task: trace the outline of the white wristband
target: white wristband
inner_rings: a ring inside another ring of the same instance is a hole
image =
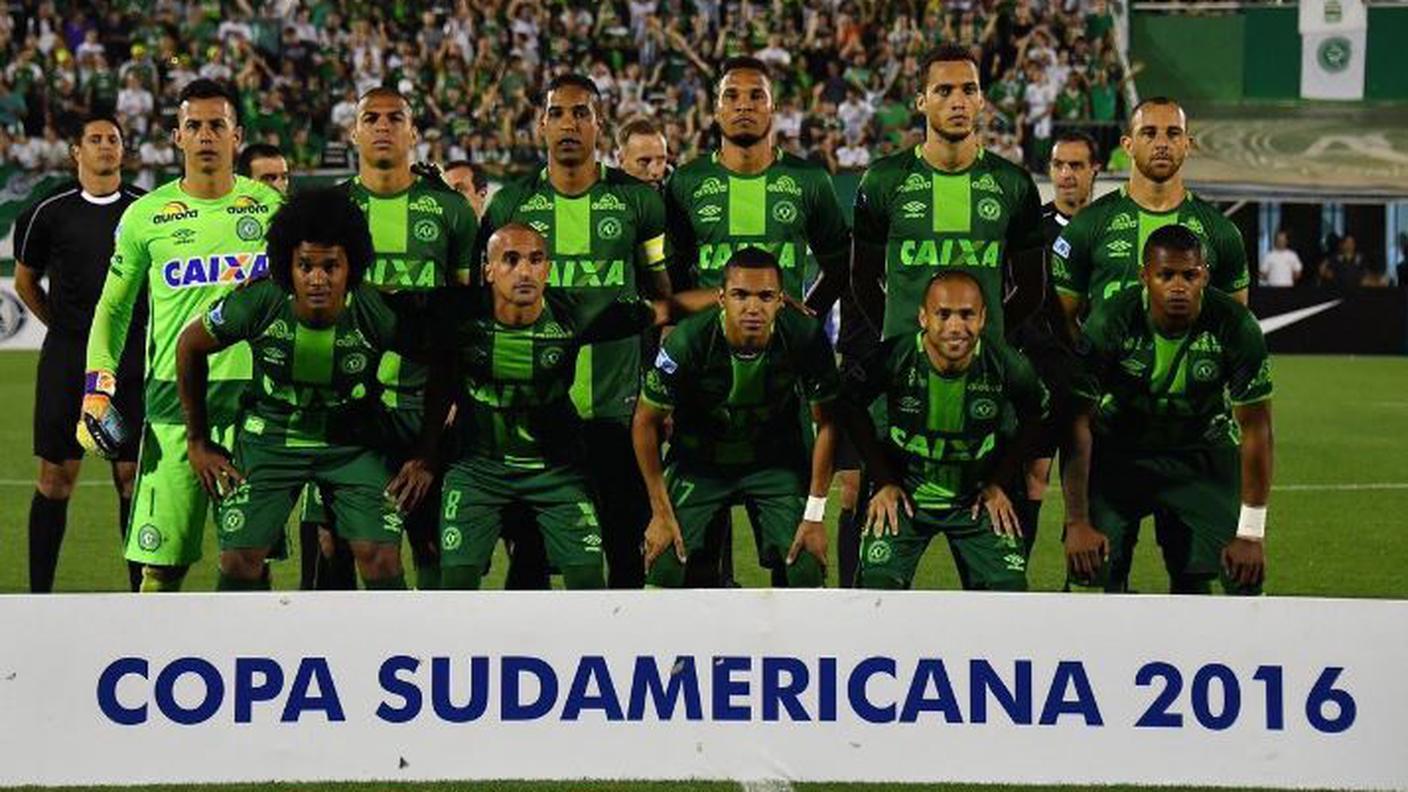
[[[824,520],[827,501],[827,497],[809,496],[805,507],[803,519],[809,522],[820,522]]]
[[[1256,507],[1244,505],[1241,506],[1238,526],[1236,534],[1237,538],[1250,539],[1260,541],[1264,539],[1267,507]]]

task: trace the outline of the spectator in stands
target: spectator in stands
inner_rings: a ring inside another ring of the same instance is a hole
[[[1321,285],[1342,291],[1347,291],[1358,287],[1364,276],[1365,269],[1362,255],[1357,250],[1357,242],[1352,234],[1347,234],[1337,240],[1334,246],[1335,253],[1320,263],[1319,272]]]
[[[616,158],[619,167],[634,177],[658,187],[662,184],[669,172],[668,142],[659,127],[649,119],[639,117],[630,120],[623,125],[618,133]]]
[[[845,144],[837,149],[835,155],[838,170],[857,171],[862,170],[869,166],[871,160],[869,148],[867,147],[864,132],[853,135],[847,135]]]
[[[1288,288],[1294,286],[1303,277],[1303,265],[1297,253],[1289,247],[1288,233],[1284,230],[1278,230],[1275,235],[1272,250],[1265,255],[1259,265],[1259,285],[1276,288]]]

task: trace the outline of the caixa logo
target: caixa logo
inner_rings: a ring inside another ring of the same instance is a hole
[[[172,289],[190,288],[240,283],[264,274],[267,270],[267,258],[265,253],[241,253],[221,254],[170,260],[162,266],[163,281]]]

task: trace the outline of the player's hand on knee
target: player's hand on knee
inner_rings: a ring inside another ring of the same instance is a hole
[[[395,476],[388,484],[385,490],[387,496],[396,502],[398,509],[403,513],[408,513],[414,510],[429,491],[434,482],[434,469],[426,459],[414,457],[405,462]]]
[[[645,530],[644,549],[644,561],[647,572],[658,557],[672,546],[680,563],[686,563],[686,551],[680,527],[674,516],[655,514]]]
[[[799,525],[795,534],[793,542],[786,557],[786,563],[790,565],[797,559],[801,552],[805,551],[815,557],[824,570],[827,563],[828,540],[824,524],[820,521],[809,521],[803,520]]]
[[[1001,487],[995,484],[986,484],[980,491],[979,497],[972,509],[972,516],[976,519],[979,514],[979,509],[985,509],[990,519],[992,530],[1000,536],[1019,537],[1023,534],[1020,523],[1012,503]]]
[[[908,516],[912,517],[914,513],[913,506],[908,496],[899,485],[888,484],[881,487],[871,499],[868,509],[866,523],[862,533],[872,532],[879,539],[887,534],[897,536],[900,532],[900,523],[899,512],[902,508]]]
[[[115,391],[115,377],[109,372],[99,370],[87,372],[85,383],[85,394],[82,402],[80,416],[76,429],[76,439],[85,450],[109,459],[115,459],[127,435],[125,424],[112,401]]]
[[[223,498],[245,481],[244,477],[233,465],[228,451],[219,445],[206,440],[189,440],[187,446],[189,462],[205,491],[216,500]]]
[[[1223,549],[1222,560],[1227,576],[1235,583],[1241,586],[1258,586],[1263,582],[1265,573],[1265,564],[1264,543],[1259,540],[1239,537],[1234,539]]]
[[[1067,522],[1065,529],[1065,550],[1069,572],[1079,580],[1090,580],[1096,577],[1108,556],[1109,545],[1108,538],[1087,521]]]

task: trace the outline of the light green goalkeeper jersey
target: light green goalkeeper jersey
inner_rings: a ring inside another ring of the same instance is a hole
[[[95,313],[87,348],[86,369],[116,371],[142,284],[149,286],[150,323],[145,354],[145,418],[151,424],[181,424],[183,418],[176,387],[176,347],[180,333],[191,320],[203,314],[211,304],[266,270],[265,235],[271,216],[283,200],[278,192],[260,182],[237,176],[232,191],[217,199],[205,200],[189,196],[175,179],[134,202],[125,211],[117,229],[113,257]],[[251,374],[251,355],[247,345],[236,345],[210,358],[209,412],[212,423],[233,421],[239,405],[239,395]]]

